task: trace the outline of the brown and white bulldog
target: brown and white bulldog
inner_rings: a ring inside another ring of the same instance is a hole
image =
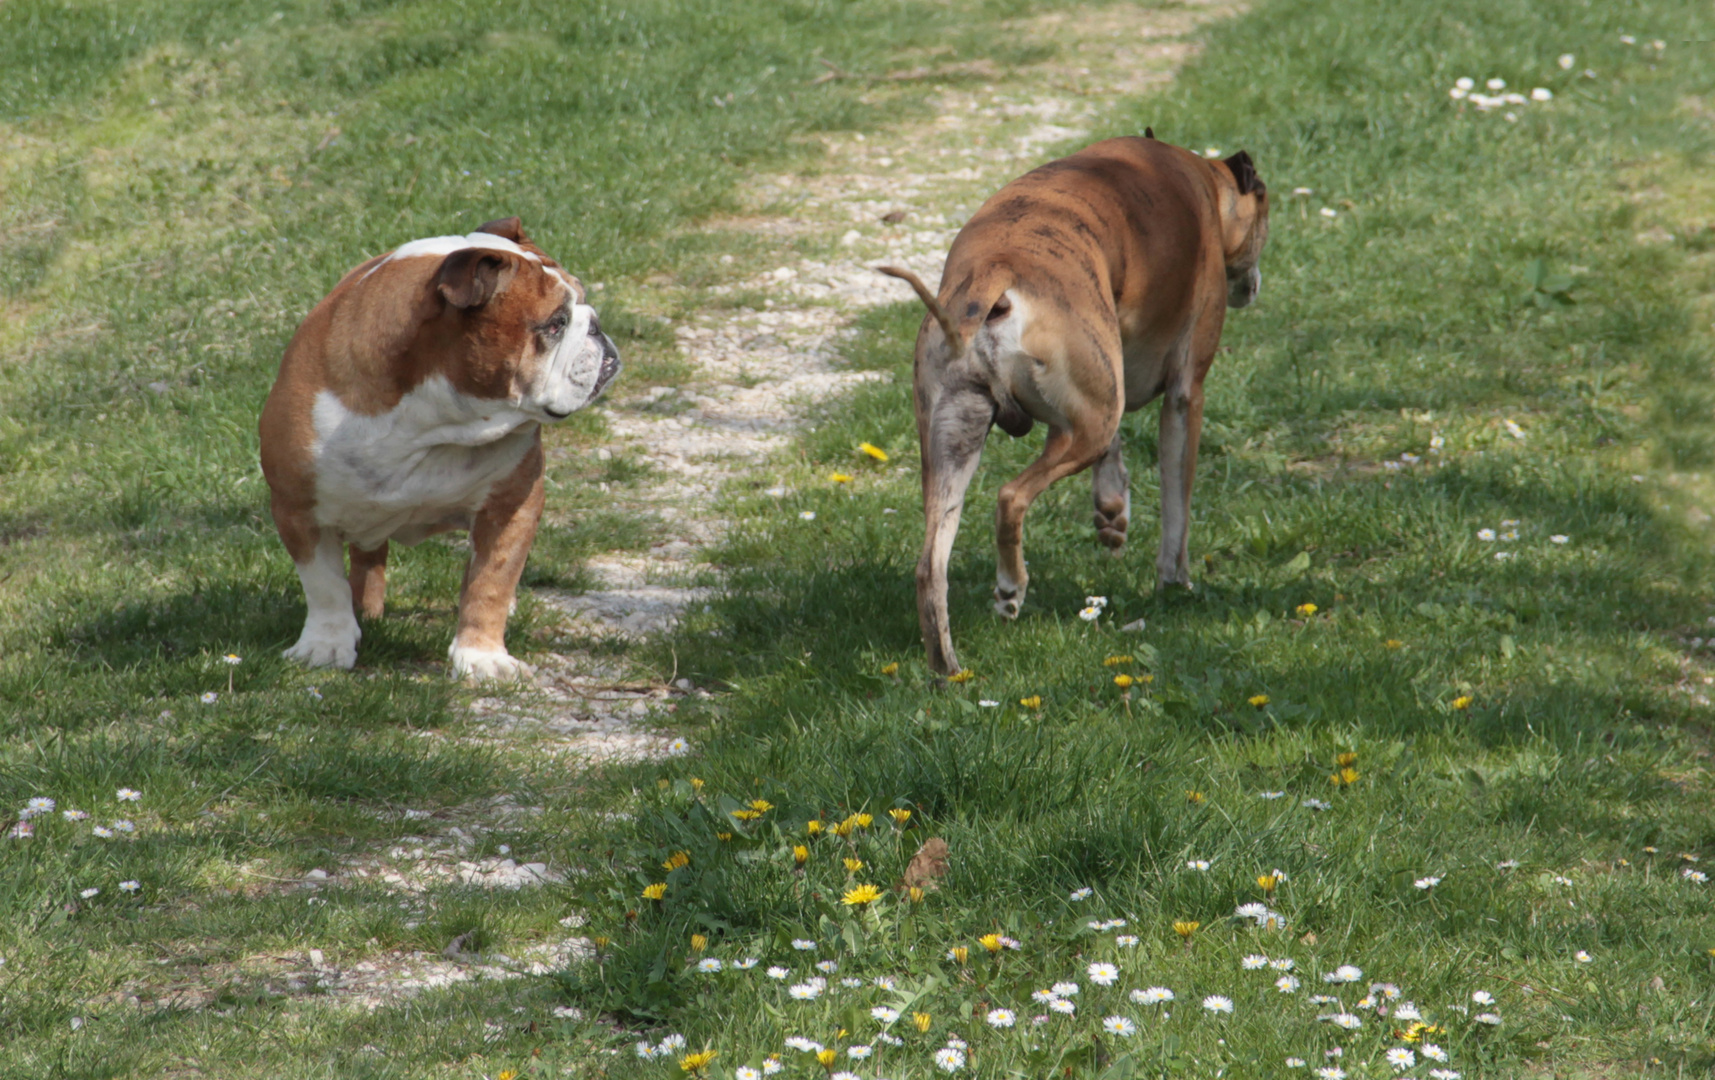
[[[1118,431],[1123,414],[1161,396],[1159,451],[1162,504],[1158,583],[1190,585],[1187,523],[1203,407],[1203,382],[1219,343],[1226,308],[1248,306],[1260,289],[1258,262],[1267,236],[1268,199],[1246,153],[1215,161],[1158,141],[1147,135],[1107,140],[1030,172],[991,196],[957,235],[946,261],[938,297],[907,269],[877,268],[910,283],[929,310],[917,337],[914,384],[927,536],[915,576],[920,620],[931,669],[950,675],[959,669],[948,626],[947,566],[967,490],[991,424],[1020,437],[1039,420],[1050,428],[1041,456],[999,492],[996,522],[998,558],[995,611],[1016,619],[1028,582],[1022,551],[1023,518],[1032,501],[1053,482],[1092,466],[1098,539],[1115,551],[1125,543],[1130,510],[1129,482]]]
[[[520,677],[529,671],[504,648],[505,625],[544,504],[542,424],[557,422],[593,401],[620,369],[615,346],[601,330],[580,282],[532,243],[514,218],[484,224],[475,234],[419,239],[356,267],[311,312],[294,335],[260,419],[261,462],[272,493],[272,514],[306,592],[307,616],[300,639],[283,655],[311,666],[354,667],[361,632],[357,618],[382,615],[388,543],[411,545],[444,530],[469,529],[471,549],[450,656],[453,674],[481,678]],[[342,553],[350,545],[349,577]]]

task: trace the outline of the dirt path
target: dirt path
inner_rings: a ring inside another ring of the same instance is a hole
[[[558,614],[557,639],[584,646],[538,658],[538,686],[480,697],[472,702],[474,729],[424,734],[487,747],[535,768],[664,755],[677,749],[646,722],[676,696],[703,692],[682,679],[669,686],[598,647],[604,637],[643,638],[666,630],[717,582],[701,555],[727,528],[719,500],[729,480],[767,471],[811,406],[885,374],[842,370],[837,361],[863,308],[912,298],[906,285],[872,271],[879,262],[903,263],[934,284],[949,244],[966,216],[999,185],[1044,160],[1051,149],[1088,133],[1111,103],[1166,82],[1193,49],[1185,39],[1200,23],[1236,10],[1216,0],[1157,10],[1115,6],[1021,20],[1018,33],[1061,46],[1053,62],[1005,71],[985,62],[953,64],[927,50],[908,67],[873,81],[867,96],[879,105],[925,82],[936,84],[930,115],[877,133],[824,136],[825,156],[814,172],[756,176],[742,193],[743,214],[701,226],[717,236],[775,238],[780,254],[772,267],[742,272],[699,293],[664,283],[700,315],[673,327],[688,377],[675,386],[626,385],[602,406],[613,438],[597,455],[628,455],[649,465],[647,480],[612,494],[625,514],[661,523],[647,553],[606,553],[588,563],[598,587],[585,592],[539,589],[535,598]],[[323,1002],[374,1008],[429,988],[546,972],[587,951],[575,915],[561,922],[570,936],[514,944],[514,957],[384,952],[341,963],[317,950],[247,960],[223,972]],[[542,811],[502,800],[423,823],[422,834],[318,872],[291,887],[310,895],[332,884],[378,883],[413,908],[424,909],[443,888],[522,889],[561,879],[568,869],[530,861],[529,854],[476,857],[484,835]],[[203,989],[181,986],[170,1001],[192,1005]],[[760,306],[730,306],[734,297],[761,298]],[[800,256],[803,249],[836,253],[821,259]]]

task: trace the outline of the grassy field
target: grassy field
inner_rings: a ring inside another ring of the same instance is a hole
[[[961,1075],[1270,1077],[1341,1067],[1350,1076],[1706,1076],[1715,1065],[1715,886],[1685,875],[1715,858],[1708,731],[1715,568],[1707,555],[1715,231],[1707,170],[1715,144],[1715,18],[1691,2],[1590,5],[1273,0],[1209,33],[1206,53],[1161,96],[1111,103],[1110,130],[1252,153],[1276,201],[1261,301],[1232,319],[1213,375],[1192,536],[1197,592],[1153,595],[1153,411],[1128,418],[1135,542],[1118,561],[1096,547],[1082,477],[1049,491],[1029,521],[1032,597],[1015,625],[988,616],[992,494],[1037,448],[994,435],[953,569],[953,628],[973,680],[936,691],[924,672],[909,592],[920,534],[914,479],[856,456],[865,440],[914,465],[906,371],[920,308],[902,303],[869,316],[848,362],[897,376],[829,408],[782,467],[795,495],[733,490],[724,597],[633,658],[720,692],[667,718],[691,755],[580,776],[462,739],[464,694],[439,674],[463,554],[455,543],[423,545],[353,675],[306,674],[277,659],[301,617],[296,582],[266,519],[252,430],[284,339],[329,282],[367,253],[513,211],[591,282],[636,378],[670,383],[675,363],[650,275],[671,270],[694,305],[729,253],[686,225],[724,209],[747,171],[794,161],[806,131],[877,128],[896,115],[824,71],[884,72],[926,38],[1003,65],[1034,55],[997,20],[1042,5],[890,3],[536,5],[7,3],[0,14],[0,807],[57,799],[30,839],[0,841],[0,1076],[681,1076],[680,1063],[632,1051],[678,1032],[723,1080],[778,1053],[789,1075],[929,1076],[950,1036],[965,1041]],[[556,977],[454,987],[369,1013],[322,1009],[237,975],[244,959],[313,946],[350,956],[448,944],[504,951],[587,912],[600,957]],[[582,869],[568,884],[502,895],[452,888],[406,903],[381,888],[270,888],[500,797],[548,809],[484,839]],[[531,580],[577,587],[584,555],[638,541],[636,525],[602,518],[593,466],[559,465],[557,500],[594,524],[538,546]],[[1552,90],[1553,100],[1482,111],[1448,97],[1459,76]],[[890,888],[927,836],[949,843],[951,872],[918,902]],[[1395,984],[1435,1032],[1361,1004],[1372,982]],[[1030,996],[1060,980],[1082,985],[1069,1016]],[[1285,927],[1257,928],[1234,909],[1265,900]],[[527,658],[538,618],[526,601],[511,638]],[[790,1035],[836,1050],[831,1065],[782,1044]],[[600,443],[593,413],[557,445]],[[1129,990],[1171,987],[1172,1005],[1133,1003]],[[872,882],[884,896],[853,906],[839,897]],[[1090,594],[1109,598],[1100,620],[1077,618]],[[990,958],[984,933],[1018,941]]]

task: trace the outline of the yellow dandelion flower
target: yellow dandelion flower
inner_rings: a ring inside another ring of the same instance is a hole
[[[926,896],[925,890],[917,886],[912,886],[907,891],[908,897],[912,903],[920,903]]]
[[[1312,616],[1319,610],[1316,604],[1312,603],[1304,603],[1299,605],[1295,609],[1295,614],[1302,618],[1308,619]]]
[[[1130,674],[1122,673],[1113,677],[1114,684],[1123,690],[1129,689],[1135,682],[1134,678]]]
[[[899,670],[899,666],[898,662],[891,662],[881,667],[880,672],[882,675],[890,677],[897,676]]]
[[[730,812],[730,816],[741,821],[751,821],[762,817],[762,812],[750,809],[738,809]]]
[[[1196,921],[1174,921],[1173,926],[1174,932],[1183,938],[1188,941],[1192,936],[1200,927],[1200,922]]]
[[[975,678],[975,672],[969,669],[964,669],[954,674],[947,676],[947,680],[952,683],[959,684],[968,682]]]
[[[874,885],[864,884],[851,889],[842,896],[842,902],[849,906],[862,906],[867,905],[877,900],[883,895],[881,890]]]
[[[674,851],[663,864],[664,869],[670,872],[687,865],[690,860],[688,852],[684,851]]]
[[[850,483],[855,479],[852,475],[839,472],[834,472],[829,475],[828,479],[832,482],[842,484],[846,484]]]
[[[856,873],[864,867],[863,861],[855,858],[848,857],[843,860],[844,866],[848,873]]]
[[[848,820],[860,828],[866,828],[870,827],[873,821],[872,815],[865,813],[858,813],[850,816]]]
[[[908,822],[912,815],[912,810],[903,808],[893,808],[888,811],[889,815],[896,824],[902,826]]]
[[[1388,639],[1384,641],[1384,647],[1390,650],[1397,650],[1403,647],[1404,642],[1398,639]]]
[[[1265,694],[1258,694],[1248,698],[1248,703],[1252,706],[1258,708],[1266,706],[1270,701],[1270,697]]]
[[[1003,942],[1001,936],[997,933],[989,933],[979,938],[979,944],[986,950],[991,953],[999,953],[1003,947]]]
[[[643,899],[658,901],[663,899],[667,885],[664,882],[651,884],[645,887],[641,894]]]
[[[1042,699],[1040,695],[1033,695],[1019,700],[1019,704],[1026,709],[1035,710],[1039,710],[1042,705]]]
[[[1141,684],[1145,685],[1152,684],[1155,678],[1153,674],[1144,674],[1137,676],[1137,681]]]
[[[1103,662],[1104,666],[1110,667],[1133,663],[1133,657],[1130,655],[1113,655],[1105,658]]]
[[[967,947],[963,946],[956,946],[949,950],[949,956],[963,967],[968,961],[969,951]]]
[[[886,451],[868,442],[859,443],[858,450],[862,453],[879,462],[885,463],[889,460],[889,456]]]
[[[686,1055],[680,1059],[679,1064],[682,1071],[687,1074],[701,1074],[717,1055],[717,1051],[706,1050]]]
[[[768,812],[774,808],[773,804],[763,799],[756,799],[749,804],[751,809],[758,811],[760,813]]]
[[[708,940],[705,934],[696,933],[691,935],[690,941],[692,950],[696,952],[700,952],[706,949]]]
[[[658,779],[658,788],[662,790],[668,790],[671,786],[671,781],[665,778]]]
[[[824,827],[822,822],[818,819],[813,819],[806,822],[805,828],[807,835],[812,836],[818,835],[822,832]]]
[[[1185,792],[1188,802],[1194,805],[1203,803],[1206,799],[1205,795],[1199,791],[1191,790]]]
[[[1271,874],[1265,874],[1257,877],[1256,882],[1266,895],[1272,895],[1278,884],[1278,876]]]
[[[716,832],[717,840],[724,842],[732,840],[733,834],[729,832]]]
[[[701,793],[706,783],[701,779],[693,777],[689,779],[689,783],[694,792]]]
[[[597,936],[591,939],[593,944],[597,949],[605,949],[610,942],[610,940],[607,936]]]
[[[1710,956],[1715,957],[1715,948],[1711,948],[1706,951]]]
[[[824,1048],[815,1052],[816,1060],[825,1068],[831,1068],[837,1059],[837,1051],[831,1048]]]
[[[926,1033],[931,1025],[932,1019],[931,1014],[922,1012],[915,1012],[913,1015],[913,1022],[919,1032]]]
[[[513,1070],[503,1070],[497,1074],[497,1080],[515,1080],[517,1073]]]
[[[1355,752],[1341,752],[1336,758],[1335,762],[1338,767],[1345,768],[1353,766],[1357,763],[1359,755]]]
[[[845,838],[849,837],[855,828],[855,823],[849,819],[834,824],[831,828],[831,832],[838,837]]]
[[[808,847],[803,845],[798,845],[793,848],[793,855],[795,862],[798,866],[802,866],[806,864],[809,853]]]
[[[1358,770],[1351,768],[1344,768],[1330,776],[1330,781],[1337,786],[1346,786],[1355,783],[1359,777]]]
[[[1456,710],[1465,710],[1469,708],[1473,702],[1473,697],[1469,695],[1462,695],[1452,700],[1451,707]]]

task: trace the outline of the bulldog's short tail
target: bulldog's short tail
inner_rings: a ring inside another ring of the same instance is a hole
[[[967,343],[964,335],[957,324],[940,305],[936,296],[916,274],[909,269],[893,266],[876,266],[876,271],[907,281],[943,330],[950,353],[955,356],[963,355]]]

